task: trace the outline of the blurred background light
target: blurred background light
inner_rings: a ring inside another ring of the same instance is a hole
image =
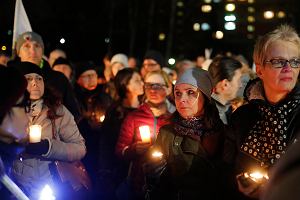
[[[235,30],[236,28],[236,24],[233,22],[227,22],[224,24],[224,28],[227,30]]]
[[[194,23],[193,28],[194,31],[199,31],[200,29],[200,24],[198,23]]]
[[[210,30],[210,25],[207,23],[205,22],[201,24],[201,30],[205,31]]]
[[[234,11],[236,7],[235,8],[235,4],[231,3],[225,5],[225,10],[230,12]]]
[[[272,19],[274,16],[274,12],[272,11],[265,11],[263,14],[264,18],[267,19]]]
[[[227,21],[236,21],[236,16],[233,14],[229,14],[231,15],[225,15],[224,20]]]
[[[211,12],[212,8],[212,6],[210,5],[202,5],[201,7],[201,11],[205,13],[207,13]]]

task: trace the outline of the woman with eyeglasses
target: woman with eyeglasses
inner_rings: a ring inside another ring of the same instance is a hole
[[[233,179],[237,176],[237,188],[239,189],[241,197],[238,199],[258,198],[263,188],[262,186],[268,181],[268,174],[272,180],[272,176],[269,172],[280,158],[285,154],[287,147],[297,141],[296,136],[300,129],[299,123],[300,117],[299,113],[300,109],[300,88],[297,82],[300,68],[300,39],[296,31],[291,27],[287,25],[281,25],[276,29],[262,36],[256,43],[254,49],[253,57],[256,67],[256,71],[258,78],[248,84],[245,90],[245,94],[249,103],[236,110],[232,118],[232,125],[233,129],[232,134],[227,136],[226,155],[225,159],[234,165],[236,170],[233,175]],[[260,172],[263,177],[259,178],[255,177],[256,172]]]
[[[188,200],[195,199],[225,199],[222,189],[224,188],[221,184],[221,174],[219,168],[219,163],[221,163],[222,149],[223,123],[219,117],[217,109],[211,101],[212,84],[208,72],[198,68],[193,68],[187,70],[180,76],[175,85],[174,90],[175,104],[177,109],[172,118],[171,123],[161,128],[154,146],[149,150],[147,158],[147,163],[144,168],[146,174],[148,194],[148,199],[184,199]],[[153,157],[155,152],[161,152],[162,156],[158,158]]]
[[[55,179],[50,170],[50,165],[56,160],[69,162],[81,160],[85,156],[86,152],[85,142],[79,131],[72,114],[62,105],[60,100],[46,86],[44,82],[44,75],[38,65],[28,62],[22,62],[16,66],[25,77],[27,81],[27,90],[29,94],[28,105],[25,106],[26,114],[23,120],[29,121],[28,128],[23,132],[29,134],[29,143],[25,143],[25,151],[20,155],[19,159],[14,160],[13,165],[12,174],[17,183],[30,197],[30,199],[38,199],[40,192],[47,183],[51,187],[55,186]],[[37,138],[33,142],[29,133],[29,127],[32,125],[40,125],[41,129],[41,135],[40,142]]]
[[[121,128],[120,133],[116,147],[116,154],[121,158],[131,162],[127,180],[129,180],[133,190],[129,199],[144,199],[144,193],[143,188],[144,182],[144,175],[142,169],[142,165],[145,153],[148,149],[155,141],[160,128],[162,126],[166,124],[171,113],[168,112],[168,107],[166,101],[167,95],[169,95],[171,91],[171,84],[166,73],[162,71],[156,71],[154,72],[149,72],[144,79],[144,85],[146,100],[138,109],[128,114],[124,120]],[[146,139],[141,137],[141,127],[145,127],[146,125],[149,132],[150,133]],[[124,200],[124,196],[119,190],[119,194]]]

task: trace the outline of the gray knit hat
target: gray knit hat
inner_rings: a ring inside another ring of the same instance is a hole
[[[198,68],[191,68],[193,69],[188,69],[180,76],[176,82],[175,87],[180,84],[189,84],[196,87],[205,95],[209,100],[211,95],[212,89],[212,83],[208,72],[205,70]]]
[[[123,64],[126,69],[128,66],[128,58],[125,54],[119,53],[120,54],[116,54],[112,57],[111,62],[111,66],[116,63],[120,63]]]
[[[44,50],[44,44],[41,36],[38,34],[34,32],[25,32],[21,34],[18,38],[16,42],[16,49],[18,54],[19,52],[19,51],[22,45],[27,41],[34,41],[38,43],[42,46],[43,52]]]

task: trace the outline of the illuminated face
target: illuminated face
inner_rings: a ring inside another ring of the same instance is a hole
[[[189,84],[182,83],[175,86],[174,93],[176,109],[183,118],[187,119],[192,117],[196,117],[202,115],[204,110],[204,103],[205,99],[202,93],[198,89],[198,88]]]
[[[140,73],[134,72],[127,86],[128,91],[132,94],[134,94],[138,96],[138,95],[142,95],[144,92],[144,84],[140,75],[138,74]]]
[[[147,77],[145,80],[145,92],[147,101],[148,101],[153,104],[160,104],[164,103],[168,94],[168,89],[164,80],[162,76],[158,74],[152,74],[154,75],[147,76]]]
[[[27,87],[27,91],[28,91],[30,95],[30,99],[33,100],[37,100],[41,99],[44,94],[44,82],[43,77],[38,74],[34,73],[28,73],[30,74],[26,74],[25,77],[28,83]]]
[[[97,82],[98,75],[97,74],[95,70],[88,70],[86,71],[80,75],[80,76],[77,81],[78,84],[82,87],[88,90],[92,90],[96,89],[98,83]]]
[[[24,42],[22,46],[21,45],[20,49],[18,53],[18,57],[19,56],[22,62],[30,62],[35,64],[39,66],[42,60],[43,53],[43,49],[41,45],[35,41],[33,41],[27,40],[29,41]]]
[[[292,59],[299,58],[300,51],[298,47],[293,42],[283,41],[279,40],[272,43],[267,50],[264,63],[260,64],[256,66],[257,75],[262,79],[265,91],[267,95],[271,95],[284,94],[288,94],[295,86],[299,73],[299,68],[291,68],[290,63],[286,63],[286,65],[281,68],[274,68],[271,63],[266,61],[274,59],[281,59],[288,60]]]
[[[58,71],[62,73],[63,73],[70,81],[71,77],[72,70],[69,65],[63,64],[58,64],[54,66],[53,69],[53,70]]]

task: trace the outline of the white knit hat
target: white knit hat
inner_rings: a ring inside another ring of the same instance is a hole
[[[125,54],[119,53],[121,54],[116,54],[112,57],[111,62],[111,66],[116,63],[120,63],[124,65],[125,68],[129,67],[128,66],[128,58]]]

